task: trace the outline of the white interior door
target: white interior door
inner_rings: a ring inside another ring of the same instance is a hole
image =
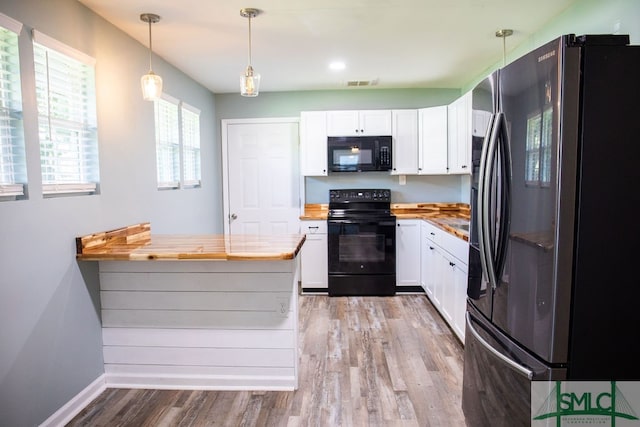
[[[255,120],[224,120],[222,124],[223,132],[223,162],[225,166],[223,176],[225,195],[225,234],[295,234],[299,232],[300,201],[300,183],[298,154],[299,124],[298,119],[257,119]]]

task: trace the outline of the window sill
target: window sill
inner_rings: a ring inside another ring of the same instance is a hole
[[[199,180],[195,180],[193,181],[187,181],[183,182],[182,187],[183,188],[187,189],[192,188],[197,188],[201,187],[201,181]]]
[[[158,183],[157,189],[160,190],[168,190],[179,189],[180,187],[180,183],[178,182],[160,182],[162,183]]]
[[[0,184],[0,201],[11,200],[15,200],[24,196],[24,184]]]
[[[42,189],[44,197],[54,197],[68,195],[93,194],[95,193],[97,187],[96,183],[70,183],[68,184],[59,183],[55,184],[43,184]]]

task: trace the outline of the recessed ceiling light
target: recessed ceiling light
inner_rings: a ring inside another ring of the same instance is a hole
[[[341,61],[334,61],[329,64],[329,68],[332,70],[336,71],[345,69],[346,67],[345,63]]]

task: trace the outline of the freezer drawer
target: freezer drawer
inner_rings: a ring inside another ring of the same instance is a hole
[[[519,347],[488,322],[472,305],[468,304],[467,321],[465,339],[464,372],[462,406],[469,427],[500,426],[530,426],[531,414],[530,404],[531,394],[531,381],[540,380],[562,380],[566,378],[566,369],[549,367],[533,357]]]

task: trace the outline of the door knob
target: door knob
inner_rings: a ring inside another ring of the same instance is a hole
[[[233,220],[237,219],[237,215],[234,213],[230,215],[230,218]]]

